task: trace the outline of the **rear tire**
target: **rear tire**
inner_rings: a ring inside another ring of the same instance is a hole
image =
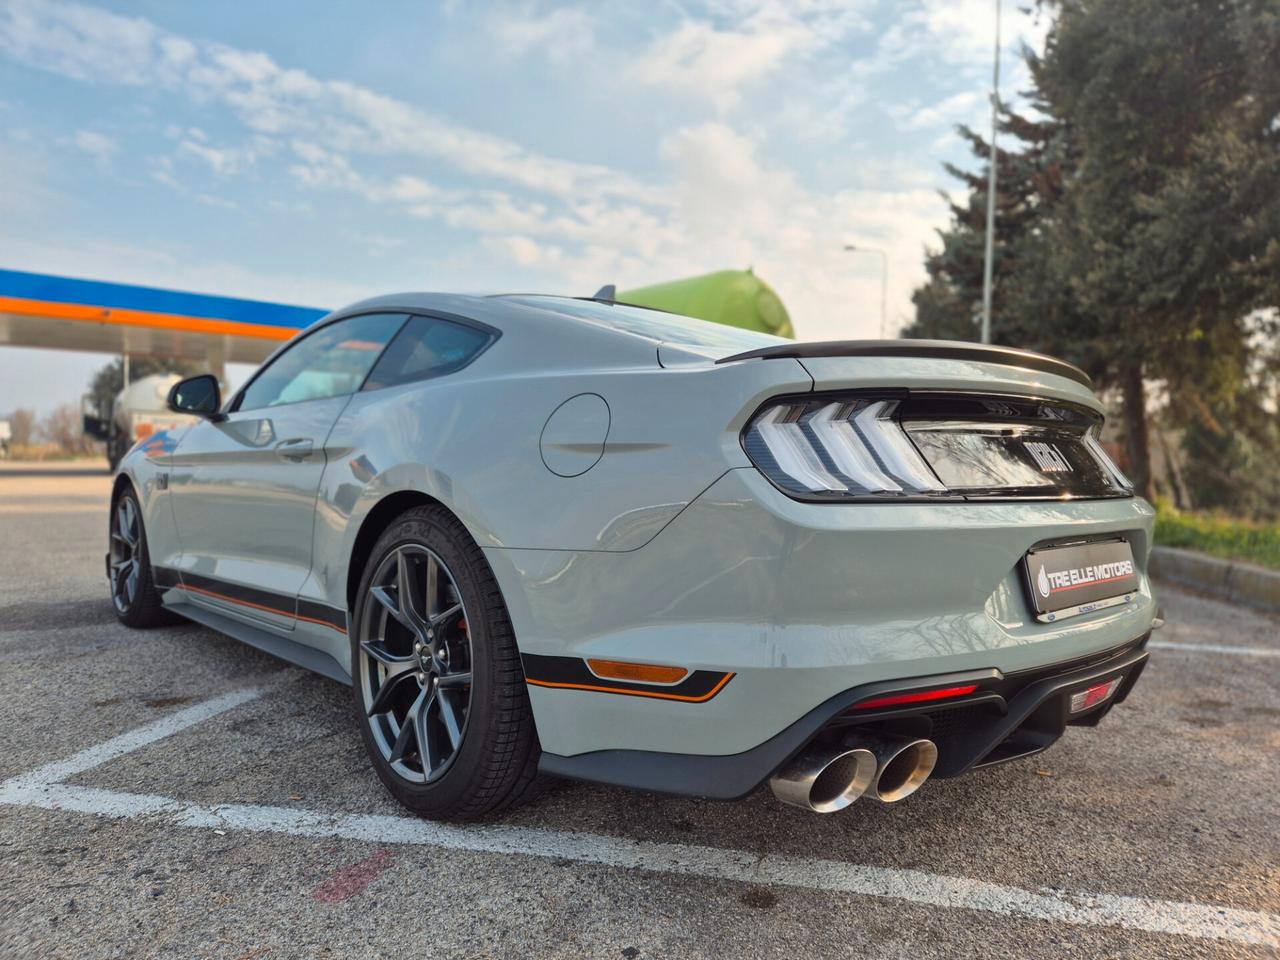
[[[375,771],[390,793],[406,807],[424,818],[459,821],[475,820],[519,803],[532,793],[540,751],[517,645],[503,597],[481,550],[456,518],[441,506],[423,506],[405,512],[386,529],[372,550],[357,593],[351,641],[353,694],[362,736]]]
[[[149,628],[174,622],[176,617],[164,608],[153,580],[141,506],[131,486],[113,501],[110,520],[109,573],[113,607],[118,620],[131,628]]]

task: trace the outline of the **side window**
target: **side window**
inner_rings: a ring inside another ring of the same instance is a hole
[[[358,390],[384,349],[404,323],[405,314],[366,314],[335,322],[304,338],[280,356],[254,378],[243,393],[237,409],[248,410],[351,394]]]
[[[364,390],[372,390],[443,375],[465,366],[493,340],[492,335],[480,329],[436,318],[411,316],[380,359],[365,383]]]

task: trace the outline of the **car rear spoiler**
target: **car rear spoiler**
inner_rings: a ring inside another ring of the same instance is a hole
[[[718,359],[717,364],[760,358],[893,357],[945,359],[999,364],[1052,374],[1066,378],[1092,389],[1092,380],[1083,370],[1067,362],[1042,354],[1008,347],[939,340],[858,340],[785,343],[753,350]]]

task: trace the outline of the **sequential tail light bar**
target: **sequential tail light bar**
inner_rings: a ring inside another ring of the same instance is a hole
[[[966,684],[930,690],[899,694],[875,698],[856,704],[852,709],[859,710],[876,709],[955,698],[969,695],[978,690],[978,684]]]
[[[1095,411],[1067,402],[1031,398],[923,392],[880,397],[863,392],[827,392],[771,399],[756,412],[742,433],[743,449],[751,461],[774,485],[793,498],[812,501],[920,501],[1019,498],[1047,499],[1132,496],[1132,486],[1097,441],[1103,418]]]

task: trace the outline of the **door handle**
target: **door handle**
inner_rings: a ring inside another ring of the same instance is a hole
[[[278,442],[274,448],[281,459],[300,462],[310,457],[313,452],[313,442],[309,439],[299,438]]]

